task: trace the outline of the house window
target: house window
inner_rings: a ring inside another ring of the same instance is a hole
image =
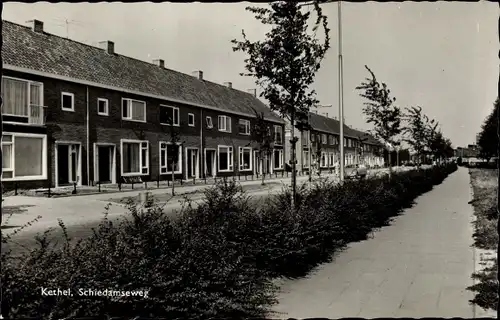
[[[218,125],[219,131],[224,132],[231,132],[231,118],[227,116],[218,116]]]
[[[212,117],[208,116],[207,115],[206,120],[207,128],[212,129],[213,127]]]
[[[309,141],[308,140],[308,131],[302,131],[301,133],[301,137],[302,145],[307,145]]]
[[[105,116],[109,115],[108,104],[108,99],[100,98],[99,97],[97,102],[98,108],[98,114],[101,115],[105,115]]]
[[[347,146],[347,140],[348,139],[344,138],[344,146]]]
[[[122,98],[122,119],[132,121],[146,122],[146,104],[144,101],[140,101],[126,98]]]
[[[2,137],[1,148],[2,146],[2,168],[3,166],[2,180],[39,180],[46,179],[46,150],[47,152],[46,136],[44,135],[13,133],[4,133]]]
[[[309,165],[309,152],[308,150],[304,150],[303,153],[303,167],[307,167],[308,169]]]
[[[327,159],[328,161],[327,156],[328,156],[326,152],[322,152],[321,155],[321,159],[320,166],[323,167],[327,167]]]
[[[334,161],[335,163],[334,158],[334,153],[329,153],[329,166],[332,167],[334,166]]]
[[[160,174],[171,174],[172,172],[177,173],[182,173],[182,146],[179,144],[173,144],[169,142],[160,142]]]
[[[275,150],[274,150],[273,154],[274,164],[274,169],[283,169],[284,160],[283,157],[283,150],[279,149]]]
[[[233,147],[229,146],[218,146],[218,171],[223,172],[233,171]]]
[[[250,121],[248,120],[243,119],[239,119],[239,134],[244,135],[250,135]]]
[[[321,134],[321,143],[323,144],[327,144],[327,134]]]
[[[62,92],[61,98],[61,102],[62,110],[67,111],[74,111],[74,93]]]
[[[195,117],[193,113],[189,113],[188,116],[188,126],[194,127],[195,125]]]
[[[329,139],[329,143],[330,145],[334,145],[334,136],[333,135],[329,135],[328,137]]]
[[[277,145],[282,145],[283,143],[283,130],[282,126],[276,125],[274,127],[274,143]]]
[[[2,77],[2,83],[1,92],[3,101],[2,102],[2,114],[23,117],[29,117],[31,113],[29,110],[35,108],[40,109],[43,104],[43,85],[42,83],[19,79],[15,79],[6,77]]]
[[[162,105],[160,105],[160,115],[159,113],[160,120],[160,124],[165,125],[169,125],[178,126],[180,125],[180,121],[179,108],[177,107]]]
[[[311,142],[314,143],[316,142],[316,135],[315,134],[311,134],[311,138],[310,136],[311,140]]]
[[[252,148],[243,147],[239,147],[239,171],[251,171],[252,169],[252,159],[251,154],[252,156]]]
[[[149,145],[148,141],[140,141],[122,140],[121,150],[122,170],[122,175],[126,176],[139,175],[147,175],[149,172]]]

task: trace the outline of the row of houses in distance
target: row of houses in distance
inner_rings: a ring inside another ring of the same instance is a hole
[[[163,59],[146,62],[117,54],[113,42],[104,40],[98,48],[45,32],[41,21],[33,20],[24,25],[2,20],[3,49],[2,104],[3,133],[2,140],[3,185],[7,190],[15,185],[21,188],[56,187],[74,184],[91,186],[97,182],[115,184],[127,178],[140,178],[146,181],[171,179],[173,170],[176,179],[183,179],[271,173],[283,171],[288,157],[285,134],[285,122],[256,97],[256,90],[242,91],[233,88],[229,81],[223,85],[205,80],[201,70],[189,75],[166,68]],[[312,137],[323,144],[326,158],[320,163],[330,165],[339,158],[330,156],[339,140],[334,120],[313,114],[311,119],[315,133]],[[263,115],[273,137],[272,152],[261,160],[258,156],[257,145],[250,133],[256,121],[256,112]],[[355,138],[360,135],[346,128],[346,150],[353,150]],[[172,143],[171,126],[177,127],[180,141]],[[306,159],[307,150],[302,139],[299,159]],[[375,144],[369,141],[362,146],[369,152]],[[348,165],[353,159],[350,152],[346,159]],[[300,166],[308,166],[302,161]]]
[[[3,44],[2,106],[3,128],[2,148],[3,152],[3,183],[6,188],[15,183],[22,187],[64,186],[69,184],[88,185],[98,181],[102,183],[117,183],[124,177],[141,177],[145,180],[169,179],[173,169],[177,178],[196,178],[279,171],[283,169],[284,121],[257,98],[255,94],[234,89],[230,82],[223,85],[204,80],[202,70],[189,75],[165,68],[164,61],[159,59],[149,63],[117,54],[112,41],[102,42],[100,48],[84,44],[44,32],[42,21],[32,20],[28,27],[3,20]],[[266,159],[262,167],[257,166],[255,146],[250,134],[255,118],[255,111],[264,115],[275,139],[272,158]],[[180,138],[178,143],[170,143],[170,125],[178,127]],[[179,162],[171,166],[174,153],[178,155]]]
[[[340,147],[340,121],[334,118],[318,114],[310,111],[308,120],[311,127],[311,131],[300,131],[294,128],[294,134],[298,139],[296,146],[296,152],[297,170],[301,171],[308,172],[310,167],[309,163],[311,162],[313,166],[322,170],[333,168],[339,164],[340,156],[339,145]],[[344,148],[345,166],[348,167],[363,163],[370,167],[379,167],[384,166],[383,147],[373,136],[365,132],[354,129],[344,124]],[[290,150],[291,131],[291,127],[288,123],[286,126],[285,141],[287,150]],[[286,159],[288,163],[292,160],[289,152]]]

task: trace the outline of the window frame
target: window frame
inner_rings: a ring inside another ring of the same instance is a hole
[[[208,129],[213,129],[213,120],[211,116],[206,116],[205,120],[206,119],[205,123],[206,121],[206,125]]]
[[[30,116],[30,109],[29,109],[32,104],[31,103],[31,84],[35,84],[40,86],[40,103],[41,103],[40,107],[44,107],[44,86],[43,82],[29,80],[21,78],[14,77],[8,76],[2,76],[0,80],[7,79],[9,79],[19,81],[27,82],[27,106],[28,110],[27,115],[18,115],[14,114],[6,113],[3,112],[3,105],[2,107],[1,114],[4,115],[18,117],[29,118]]]
[[[71,112],[75,112],[75,100],[74,93],[61,91],[61,110]],[[64,97],[67,96],[71,97],[71,108],[65,108],[64,105]]]
[[[163,123],[160,119],[160,124],[162,125],[179,127],[180,125],[180,108],[178,107],[164,104],[160,104],[160,109],[163,108],[168,108],[172,109],[173,124]],[[175,111],[177,111],[177,117],[175,117]],[[178,121],[175,121],[176,120]]]
[[[324,151],[321,152],[320,167],[323,168],[328,168],[328,152]]]
[[[217,166],[218,172],[233,172],[234,170],[234,151],[233,146],[222,145],[218,145],[217,148]],[[227,152],[228,162],[227,160],[228,165],[228,169],[221,169],[220,166],[220,157],[221,159],[220,153],[221,149],[225,149],[223,148],[227,148]]]
[[[146,105],[147,105],[145,101],[129,98],[123,98],[122,96],[121,101],[121,116],[122,120],[124,120],[133,122],[137,122],[146,123],[147,121],[147,117],[146,112],[147,110]],[[131,101],[139,102],[143,104],[144,108],[144,120],[140,120],[132,119],[132,106]],[[123,103],[124,101],[128,101],[127,112],[129,113],[129,117],[124,117],[123,110]]]
[[[323,145],[327,145],[328,143],[328,135],[326,133],[322,133],[321,136],[321,142]]]
[[[231,117],[226,115],[218,115],[218,131],[220,132],[231,133],[232,131],[231,121]],[[224,126],[224,129],[221,128],[221,119],[225,119],[224,120],[222,123],[226,124]],[[228,129],[228,125],[229,123],[229,127]]]
[[[284,156],[283,149],[274,149],[273,152],[273,169],[276,170],[283,170],[284,168]],[[277,167],[275,165],[275,153],[278,152],[280,156],[279,159],[279,165],[281,166]]]
[[[191,127],[195,127],[195,117],[194,113],[188,113],[188,126]],[[192,123],[191,123],[190,119],[191,120],[192,117]]]
[[[250,127],[251,125],[250,120],[246,119],[242,119],[240,118],[238,122],[238,134],[248,136],[250,135]],[[243,134],[240,130],[240,125],[242,125],[242,123],[245,127],[245,131]]]
[[[283,144],[284,137],[283,132],[283,127],[279,125],[274,125],[274,138],[273,140],[275,145],[280,146],[284,145]],[[277,133],[280,132],[281,136],[281,138],[279,142],[277,142]],[[276,129],[279,128],[279,130]]]
[[[239,171],[243,172],[252,171],[253,169],[253,160],[252,162],[253,149],[250,147],[239,147],[238,150],[239,150],[238,155],[239,153],[239,164],[238,162],[239,167]],[[242,167],[243,163],[243,159],[244,151],[249,151],[249,167],[246,169]]]
[[[125,139],[120,139],[120,169],[122,177],[135,176],[145,176],[149,175],[150,164],[149,147],[150,144],[148,140]],[[136,173],[124,173],[124,164],[123,166],[124,159],[123,155],[124,151],[123,147],[126,142],[130,144],[134,143],[139,144],[139,162],[140,172]],[[146,166],[144,166],[143,159],[142,160],[143,143],[146,143]],[[143,173],[143,169],[147,169],[147,173]]]
[[[97,101],[97,114],[103,116],[109,116],[109,100],[106,98],[98,98]],[[99,107],[99,103],[101,102],[105,102],[105,112],[100,112]]]
[[[329,152],[328,157],[329,157],[328,159],[328,163],[329,167],[334,167],[335,160],[334,156],[335,158],[335,153],[333,152]]]
[[[2,148],[2,157],[3,155],[3,145],[11,145],[11,154],[10,158],[12,167],[7,169],[2,168],[2,174],[1,181],[23,181],[42,180],[46,180],[48,175],[48,171],[47,167],[48,163],[47,156],[48,149],[47,142],[47,135],[41,134],[24,133],[14,132],[2,132],[2,138],[6,136],[11,136],[13,141],[4,142],[3,139],[0,143],[0,147]],[[30,176],[16,177],[15,172],[15,137],[21,137],[42,139],[42,153],[41,157],[42,161],[42,175]],[[4,178],[3,175],[4,172],[12,172],[12,178]]]
[[[174,143],[166,141],[160,141],[159,144],[159,151],[160,149],[159,156],[160,160],[159,163],[160,175],[163,175],[172,174],[172,171],[169,171],[169,166],[167,161],[168,157],[168,145],[173,145]],[[178,146],[178,151],[179,155],[178,156],[178,170],[173,172],[175,174],[182,174],[182,165],[183,161],[182,156],[182,144],[181,142],[177,142],[174,144]],[[164,149],[165,151],[165,166],[161,166],[161,153]],[[162,148],[162,144],[166,144],[166,148]],[[163,173],[162,169],[166,169]]]

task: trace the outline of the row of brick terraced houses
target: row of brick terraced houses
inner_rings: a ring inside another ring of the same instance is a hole
[[[55,187],[72,184],[91,185],[97,182],[114,184],[128,177],[140,177],[145,181],[170,179],[173,170],[176,178],[196,178],[278,172],[285,170],[285,122],[257,98],[255,91],[247,92],[234,89],[230,83],[219,85],[203,79],[203,71],[197,71],[189,75],[165,68],[164,61],[159,59],[149,63],[117,54],[111,41],[101,42],[98,48],[44,32],[42,21],[32,20],[25,26],[6,21],[2,23],[3,44],[2,105],[3,132],[2,143],[2,183],[7,189],[15,184],[20,188]],[[263,114],[274,138],[272,154],[260,160],[251,133],[257,112]],[[179,129],[179,142],[171,143],[171,124]],[[172,167],[172,158],[179,158]]]

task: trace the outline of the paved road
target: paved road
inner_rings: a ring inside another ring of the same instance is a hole
[[[279,302],[274,311],[286,313],[277,317],[303,318],[318,317],[332,318],[349,317],[462,317],[467,318],[479,315],[480,310],[476,310],[467,303],[473,295],[464,288],[472,284],[471,275],[474,270],[474,250],[470,247],[472,243],[472,207],[467,203],[470,199],[469,177],[466,169],[460,168],[440,185],[417,199],[416,205],[397,218],[393,224],[375,233],[374,238],[369,240],[352,244],[347,250],[338,254],[332,263],[322,265],[309,278],[282,281],[282,292],[279,296]]]

